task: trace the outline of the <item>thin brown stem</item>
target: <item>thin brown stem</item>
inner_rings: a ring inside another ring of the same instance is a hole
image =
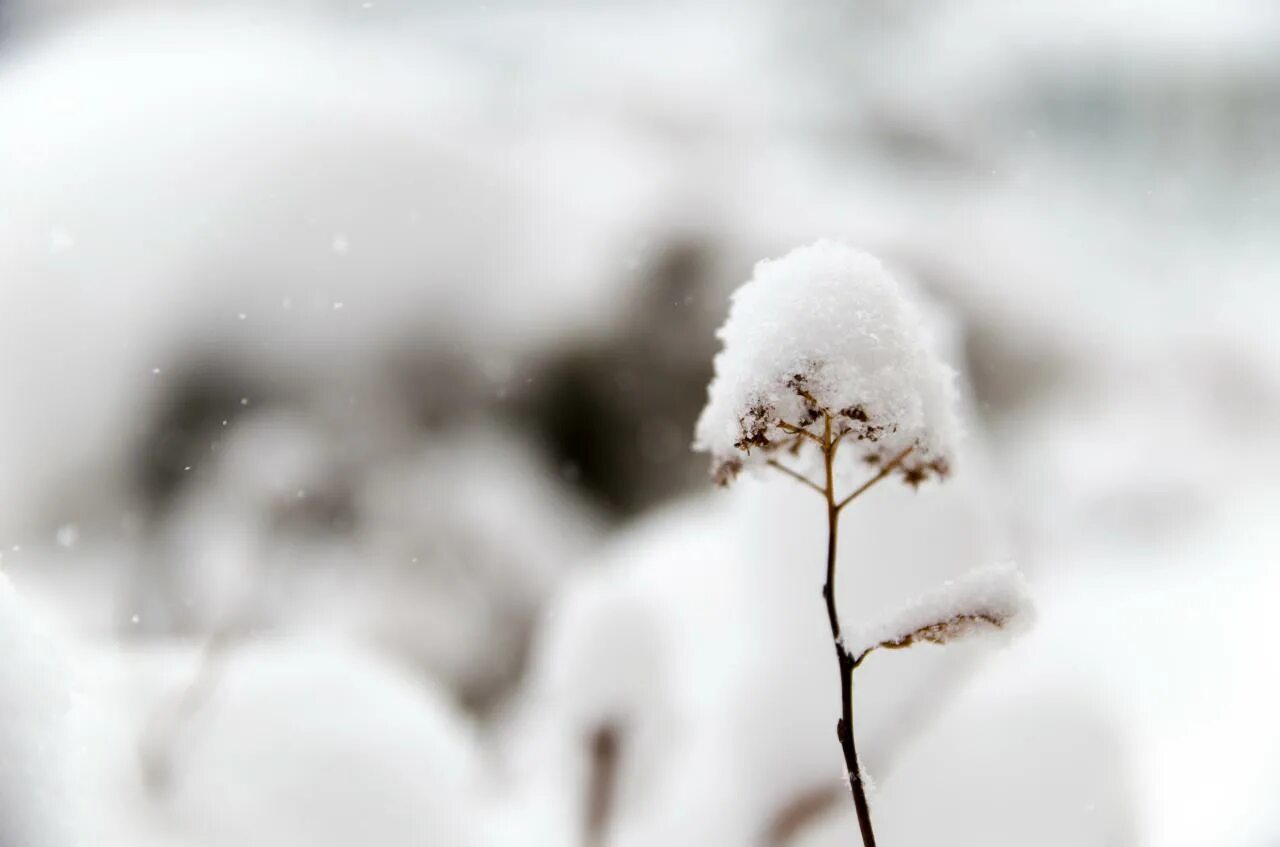
[[[882,467],[878,473],[834,506],[838,512],[855,499],[891,474],[906,458],[915,447],[911,446],[903,450]]]
[[[785,432],[811,440],[825,450],[824,442],[815,434],[804,428],[785,421],[777,421],[776,425]]]
[[[913,450],[908,447],[889,460],[875,475],[842,500],[836,498],[835,460],[839,444],[848,431],[837,434],[833,433],[833,418],[829,412],[823,411],[823,430],[821,438],[806,429],[780,421],[777,425],[785,431],[815,441],[823,452],[824,484],[820,486],[801,474],[775,460],[769,460],[768,464],[821,493],[827,502],[828,536],[825,580],[822,591],[837,659],[841,686],[841,716],[837,721],[836,732],[844,757],[847,775],[864,847],[875,847],[876,843],[864,784],[859,763],[853,728],[853,672],[870,651],[865,651],[855,657],[845,646],[835,598],[839,516],[843,508],[893,472]]]
[[[825,602],[839,669],[841,690],[841,716],[836,725],[837,736],[845,759],[846,769],[864,847],[875,847],[875,838],[857,753],[853,729],[852,700],[852,676],[856,661],[844,644],[835,598],[839,511],[842,505],[836,503],[834,464],[838,442],[832,438],[831,415],[824,415],[824,432],[822,440],[825,478],[824,494],[827,502],[828,534],[826,577],[822,592]],[[890,468],[883,472],[881,478],[889,472]]]
[[[774,459],[770,459],[766,461],[768,465],[790,476],[820,494],[825,495],[825,489],[812,481],[802,474]]]

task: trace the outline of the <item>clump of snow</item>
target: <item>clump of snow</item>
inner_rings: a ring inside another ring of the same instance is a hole
[[[998,630],[1008,633],[1027,627],[1032,619],[1033,606],[1025,580],[1014,564],[1001,564],[978,569],[957,580],[950,581],[909,603],[889,618],[862,628],[852,640],[851,648],[855,657],[878,647],[893,649],[902,648],[923,641],[941,644],[975,633]]]
[[[758,263],[751,279],[734,293],[729,317],[718,333],[724,349],[717,355],[706,406],[697,424],[695,448],[712,454],[714,477],[727,483],[738,470],[777,449],[804,445],[803,431],[820,437],[830,416],[834,430],[868,462],[880,463],[911,449],[900,470],[912,482],[948,472],[958,435],[956,373],[937,357],[921,314],[903,287],[874,256],[825,238],[779,258]]]
[[[72,844],[71,827],[66,795],[70,746],[68,740],[70,697],[65,684],[66,674],[34,614],[22,603],[5,576],[0,573],[0,843],[6,847],[49,847]]]
[[[444,693],[359,649],[318,641],[313,644],[288,642],[245,651],[229,666],[188,749],[171,807],[200,843],[317,847],[365,842],[391,846],[436,841],[459,846],[477,844],[483,819],[479,805],[480,759],[470,723],[449,704]]]
[[[364,843],[400,847],[430,843],[464,847],[494,844],[485,834],[489,808],[483,752],[474,726],[439,686],[406,673],[404,667],[344,638],[289,637],[246,642],[232,655],[199,707],[184,715],[181,730],[165,740],[171,770],[165,792],[149,794],[143,786],[138,756],[153,739],[146,734],[153,720],[183,697],[199,656],[182,646],[111,649],[92,654],[96,720],[85,800],[94,806],[90,843],[140,847],[337,847]]]

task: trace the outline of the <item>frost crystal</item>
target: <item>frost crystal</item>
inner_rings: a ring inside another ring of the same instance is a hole
[[[758,262],[751,279],[734,293],[728,318],[717,334],[724,346],[715,359],[715,375],[708,389],[708,402],[697,424],[694,448],[711,453],[713,476],[724,485],[742,469],[779,449],[800,449],[807,439],[801,430],[821,438],[828,416],[846,454],[857,451],[869,464],[878,465],[910,449],[898,469],[910,484],[948,472],[957,436],[955,373],[934,354],[921,315],[899,284],[875,257],[834,241],[821,240],[778,259]]]
[[[948,582],[908,604],[890,618],[862,629],[850,638],[849,646],[855,657],[877,648],[900,649],[921,642],[941,644],[984,631],[1002,630],[1011,634],[1028,626],[1033,616],[1033,608],[1024,578],[1013,564],[1004,564],[978,569],[957,580]]]

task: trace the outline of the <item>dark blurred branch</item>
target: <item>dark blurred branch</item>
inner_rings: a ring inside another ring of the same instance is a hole
[[[822,785],[799,793],[777,811],[765,833],[762,843],[764,847],[786,847],[804,830],[822,817],[832,808],[839,796],[839,792],[831,785]]]
[[[620,729],[614,724],[603,724],[590,736],[589,743],[590,770],[587,783],[587,793],[585,810],[584,847],[603,847],[613,817],[620,752]]]

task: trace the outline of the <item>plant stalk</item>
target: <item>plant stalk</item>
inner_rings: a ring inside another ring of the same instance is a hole
[[[852,677],[856,661],[843,642],[835,595],[839,513],[843,504],[837,501],[835,491],[834,463],[838,440],[833,440],[831,416],[826,414],[822,446],[824,460],[825,482],[824,494],[827,502],[828,536],[826,574],[823,594],[838,662],[841,688],[842,714],[836,725],[837,736],[843,752],[850,788],[855,806],[864,847],[875,847],[876,843],[854,738],[852,708]]]

